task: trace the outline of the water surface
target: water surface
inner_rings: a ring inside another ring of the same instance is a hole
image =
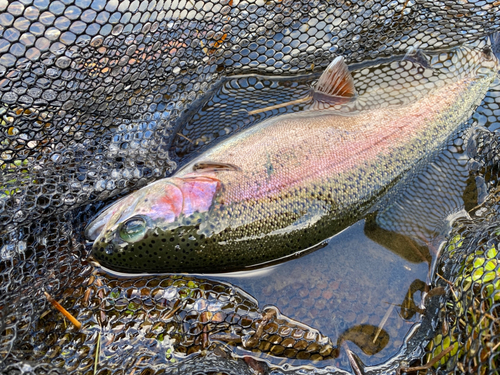
[[[361,220],[333,238],[327,246],[311,254],[270,268],[252,272],[247,276],[209,276],[212,278],[231,283],[240,287],[256,298],[261,306],[272,305],[278,307],[283,314],[318,329],[335,343],[342,334],[363,324],[379,327],[385,315],[390,314],[382,327],[389,337],[389,343],[378,353],[371,355],[366,354],[354,343],[347,341],[348,347],[361,358],[366,365],[375,365],[385,361],[397,353],[403,342],[405,336],[419,317],[418,313],[404,319],[401,315],[401,306],[404,302],[412,283],[418,280],[426,281],[429,265],[422,261],[418,263],[410,261],[366,236],[364,232],[365,220]],[[334,364],[338,367],[346,369],[350,368],[345,352],[341,350],[341,354]],[[420,292],[416,292],[414,296],[416,301],[420,301]],[[317,363],[316,366],[322,367],[327,363]]]

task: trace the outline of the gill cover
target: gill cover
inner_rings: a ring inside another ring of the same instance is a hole
[[[86,237],[97,242],[112,243],[116,244],[122,242],[132,243],[142,240],[149,229],[156,228],[164,229],[181,215],[188,216],[196,212],[204,212],[209,209],[220,187],[220,181],[214,178],[193,174],[180,178],[168,178],[157,181],[117,201],[105,210],[86,227]]]

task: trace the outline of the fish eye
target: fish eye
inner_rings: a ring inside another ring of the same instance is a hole
[[[127,242],[133,243],[139,241],[144,238],[145,234],[146,234],[147,224],[146,220],[140,216],[136,216],[129,219],[123,223],[119,230],[119,235],[121,239]]]

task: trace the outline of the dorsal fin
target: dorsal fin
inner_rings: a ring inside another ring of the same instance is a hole
[[[313,90],[311,95],[291,101],[255,110],[249,111],[248,114],[251,115],[296,104],[312,101],[311,109],[325,109],[333,105],[342,104],[348,102],[357,95],[353,79],[342,56],[338,56],[332,61],[320,77]]]
[[[205,170],[217,172],[218,171],[238,171],[242,170],[238,167],[232,164],[220,162],[206,161],[202,161],[194,164],[192,169],[195,171]]]
[[[351,98],[357,95],[354,85],[354,81],[342,56],[338,56],[332,61],[320,77],[314,89],[315,93],[319,93],[330,96],[337,97]]]

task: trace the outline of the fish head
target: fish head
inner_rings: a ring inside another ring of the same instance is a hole
[[[222,185],[218,179],[201,175],[194,174],[180,178],[168,178],[157,181],[119,200],[105,210],[87,226],[85,233],[87,238],[94,241],[92,253],[94,258],[102,265],[113,269],[130,267],[120,267],[122,256],[132,263],[137,255],[134,251],[146,242],[150,243],[152,237],[167,233],[167,229],[181,226],[189,218],[199,213],[207,212],[212,205]]]

